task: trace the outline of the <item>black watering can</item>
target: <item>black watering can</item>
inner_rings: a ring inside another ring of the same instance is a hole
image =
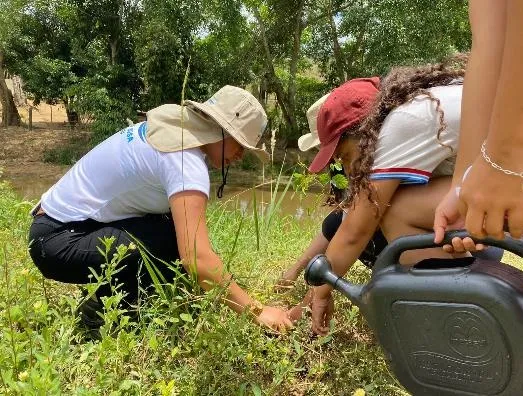
[[[305,271],[305,279],[311,285],[317,286],[327,283],[345,295],[358,306],[381,344],[395,374],[404,387],[415,396],[495,395],[512,396],[523,395],[523,272],[503,263],[472,258],[456,259],[427,259],[410,268],[399,265],[399,256],[406,250],[435,247],[450,242],[455,236],[462,238],[470,235],[462,231],[446,232],[444,243],[435,246],[433,234],[402,237],[389,244],[378,257],[369,283],[363,286],[350,283],[334,274],[325,256],[319,255],[311,260]],[[502,248],[523,257],[523,241],[507,238],[503,240],[483,239],[475,242]]]

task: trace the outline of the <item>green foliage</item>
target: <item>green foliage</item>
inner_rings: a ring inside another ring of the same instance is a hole
[[[128,95],[128,91],[124,89],[111,92],[104,85],[104,81],[110,84],[110,80],[100,75],[96,75],[91,78],[85,78],[78,84],[72,87],[67,91],[68,95],[75,98],[70,107],[83,116],[85,120],[90,120],[93,133],[92,144],[96,144],[123,128],[126,124],[126,118],[134,119],[133,104]],[[118,71],[116,71],[115,78],[118,78]]]
[[[333,56],[333,43],[336,38],[341,48],[342,64],[346,79],[357,77],[384,74],[393,66],[397,65],[425,63],[438,60],[452,52],[467,51],[470,47],[470,32],[468,23],[467,2],[459,0],[447,0],[436,2],[425,0],[387,0],[370,2],[362,0],[352,1],[332,1],[333,9],[339,9],[334,14],[337,30],[334,39],[328,20],[329,10],[322,7],[326,12],[318,23],[311,25],[305,52],[320,65],[323,73],[331,85],[342,83],[336,69],[337,63]]]
[[[324,192],[328,193],[331,185],[338,189],[343,190],[347,189],[349,186],[349,180],[343,173],[336,173],[342,171],[342,164],[338,161],[329,165],[331,172],[325,172],[317,174],[308,172],[306,167],[303,163],[298,165],[302,170],[302,172],[293,172],[292,179],[294,189],[300,193],[305,194],[315,187],[320,187]]]
[[[77,81],[76,76],[71,71],[71,63],[58,59],[48,58],[38,54],[29,62],[25,62],[19,71],[24,77],[24,81],[26,89],[33,94],[34,100],[33,104],[38,105],[42,99],[49,103],[56,103],[65,97],[64,91]]]
[[[339,160],[337,160],[329,165],[330,170],[329,174],[330,178],[330,184],[336,188],[340,190],[346,190],[349,185],[349,181],[343,172],[343,163]]]
[[[195,50],[197,54],[194,63],[198,63],[202,90],[206,90],[208,97],[224,85],[234,85],[244,87],[254,82],[255,76],[258,72],[259,55],[252,30],[245,15],[243,2],[239,0],[227,0],[223,1],[203,1],[202,20],[202,29],[206,32],[195,41]]]
[[[73,165],[84,155],[88,152],[92,144],[87,137],[78,138],[78,136],[73,136],[67,143],[58,147],[54,147],[48,150],[44,151],[43,158],[43,162],[65,165]]]
[[[335,174],[331,179],[331,184],[338,189],[343,190],[347,189],[349,185],[348,179],[345,176],[341,174]]]
[[[185,89],[185,97],[198,99],[200,94],[199,87],[200,76],[199,71],[203,63],[193,49],[194,43],[194,37],[201,24],[200,1],[183,1],[171,0],[167,1],[145,0],[143,4],[143,15],[142,22],[135,32],[134,37],[136,41],[135,54],[135,59],[144,83],[142,102],[146,109],[152,108],[164,103],[180,103],[184,78],[187,68],[190,70],[189,83]]]
[[[119,261],[132,246],[120,246],[114,257],[106,253],[112,241],[106,240],[101,251],[107,262],[103,276],[93,277],[93,283],[111,281],[116,294],[104,300],[104,321],[100,341],[85,341],[75,322],[74,312],[79,294],[75,287],[43,279],[28,257],[26,241],[31,203],[18,201],[6,184],[0,184],[0,357],[0,394],[111,394],[220,395],[243,394],[293,394],[326,395],[349,394],[357,388],[365,388],[368,395],[405,395],[386,368],[384,358],[359,313],[346,299],[338,298],[335,331],[327,337],[311,340],[308,320],[298,323],[295,330],[278,337],[253,324],[247,316],[237,315],[220,303],[223,291],[217,288],[205,295],[193,288],[193,281],[179,272],[172,283],[163,287],[163,292],[149,298],[140,307],[139,320],[133,321],[128,314],[117,307],[122,296],[115,281]],[[274,295],[269,291],[281,270],[291,263],[317,230],[318,218],[297,221],[291,216],[273,216],[264,236],[260,240],[260,251],[254,249],[254,216],[252,212],[231,211],[222,205],[212,205],[208,214],[213,246],[229,265],[239,283],[247,287],[252,295],[264,302],[277,304],[296,303],[306,290],[302,282],[289,296]],[[349,276],[356,281],[364,281],[370,275],[364,267],[356,266]]]
[[[136,7],[131,3],[109,0],[79,2],[66,0],[52,3],[37,2],[28,2],[25,10],[20,12],[19,37],[8,42],[7,65],[9,70],[21,75],[25,83],[25,88],[39,104],[41,100],[51,103],[64,102],[70,123],[78,122],[78,115],[83,119],[92,119],[95,134],[101,138],[113,133],[122,125],[126,117],[133,117],[133,110],[138,97],[140,85],[133,58],[130,36],[133,27],[137,22]],[[94,94],[92,98],[86,96]]]
[[[287,144],[291,143],[292,146],[295,146],[299,136],[309,132],[308,122],[306,116],[307,109],[317,100],[329,91],[329,86],[323,81],[316,77],[305,74],[298,74],[296,77],[296,91],[300,93],[296,97],[295,106],[295,110],[297,129],[295,130],[290,128],[283,122],[283,118],[279,107],[272,109],[268,114],[272,125],[278,125],[278,135]],[[281,71],[279,74],[284,82],[287,83],[288,73]],[[312,67],[311,63],[306,62],[308,68]]]
[[[384,74],[394,65],[423,63],[438,60],[446,54],[470,49],[470,35],[467,13],[467,3],[460,0],[445,0],[437,2],[422,0],[347,1],[343,0],[223,0],[158,1],[124,2],[120,0],[60,0],[49,3],[31,0],[0,0],[0,50],[4,53],[7,70],[21,75],[29,92],[36,101],[63,102],[74,121],[75,111],[80,112],[79,118],[92,120],[98,138],[115,132],[136,109],[147,110],[162,103],[180,103],[185,72],[190,69],[184,97],[203,101],[225,84],[247,87],[266,105],[273,128],[278,128],[284,146],[294,146],[299,135],[308,131],[305,114],[311,103],[348,78]]]
[[[260,167],[260,160],[251,152],[246,152],[242,157],[240,161],[239,162],[238,167],[243,170],[250,171],[258,170]]]

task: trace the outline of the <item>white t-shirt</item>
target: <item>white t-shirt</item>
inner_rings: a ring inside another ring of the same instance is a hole
[[[402,184],[423,184],[428,182],[431,177],[435,176],[452,175],[458,146],[461,112],[462,84],[457,85],[441,86],[428,89],[440,102],[440,107],[444,114],[444,120],[447,125],[440,135],[440,139],[437,138],[437,132],[440,125],[439,114],[436,110],[436,103],[424,95],[417,96],[413,100],[394,109],[386,118],[381,128],[371,176],[371,180],[400,179]]]
[[[202,151],[198,148],[169,153],[162,153],[151,147],[145,140],[146,121],[126,128],[110,137],[98,145],[83,157],[54,185],[42,197],[41,204],[46,214],[61,222],[81,221],[87,219],[92,219],[102,222],[107,222],[150,214],[169,213],[169,197],[181,191],[194,190],[202,192],[209,196],[210,184],[208,170]]]

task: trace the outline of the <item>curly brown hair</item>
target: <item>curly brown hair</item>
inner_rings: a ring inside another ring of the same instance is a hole
[[[445,128],[444,113],[440,106],[440,101],[430,93],[427,89],[438,86],[461,84],[464,76],[468,55],[461,53],[445,59],[441,63],[412,67],[397,67],[392,69],[380,83],[379,92],[369,114],[359,127],[348,132],[348,137],[358,139],[358,146],[360,154],[359,158],[352,163],[348,173],[350,181],[350,187],[347,195],[342,205],[346,207],[353,205],[356,197],[362,192],[366,191],[369,200],[377,206],[377,202],[370,181],[370,176],[379,133],[383,123],[388,114],[397,107],[413,99],[419,95],[425,95],[432,101],[436,103],[436,111],[438,112],[440,125],[437,132],[438,141]]]

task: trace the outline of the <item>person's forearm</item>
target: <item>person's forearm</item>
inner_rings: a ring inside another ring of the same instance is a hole
[[[378,225],[379,221],[376,217],[367,223],[364,227],[348,227],[348,224],[342,225],[331,241],[325,253],[328,260],[331,265],[333,272],[340,276],[344,276],[363,251],[372,237]],[[330,292],[333,289],[328,284],[317,288],[318,292],[324,295]]]
[[[295,265],[299,266],[299,268],[304,269],[307,265],[310,260],[315,256],[319,254],[325,253],[326,250],[329,244],[329,242],[321,232],[316,235],[316,236],[311,242],[307,249],[303,253],[297,261]]]
[[[340,276],[345,275],[348,270],[359,257],[369,242],[373,235],[375,228],[370,227],[367,229],[354,232],[348,237],[340,234],[336,234],[329,246],[325,254],[331,264],[333,271]]]
[[[224,299],[225,304],[234,311],[238,313],[242,313],[250,306],[256,301],[250,297],[235,281],[231,280],[228,284],[228,291],[227,295]]]
[[[325,254],[331,265],[334,272],[340,276],[344,276],[350,267],[359,257],[373,236],[380,223],[382,217],[386,212],[394,194],[400,183],[400,180],[382,180],[380,181],[371,181],[371,187],[373,192],[372,197],[375,201],[369,200],[368,195],[365,191],[361,192],[355,199],[355,203],[342,222],[333,238],[330,242]],[[326,286],[321,286],[317,293],[326,295],[331,289]]]
[[[227,291],[224,301],[230,308],[239,313],[244,311],[249,306],[255,302],[232,278],[231,274],[226,271],[218,256],[213,253],[207,254],[198,255],[196,259],[196,268],[194,268],[194,265],[185,267],[192,273],[196,270],[198,284],[205,290],[209,290],[217,286],[226,287]]]
[[[470,21],[472,32],[472,48],[468,62],[463,90],[459,148],[452,184],[456,186],[461,185],[464,172],[472,163],[479,154],[481,145],[487,135],[490,122],[490,117],[494,104],[496,93],[496,89],[501,68],[501,61],[503,54],[504,28],[506,12],[504,1],[476,0],[471,0],[469,4]]]
[[[487,151],[492,160],[502,166],[517,172],[523,171],[523,163],[521,159],[523,154],[523,102],[520,97],[523,89],[523,80],[521,76],[523,64],[523,2],[516,0],[509,0],[507,4],[507,12],[506,29],[502,64],[495,101],[490,124],[490,128],[487,143]]]

